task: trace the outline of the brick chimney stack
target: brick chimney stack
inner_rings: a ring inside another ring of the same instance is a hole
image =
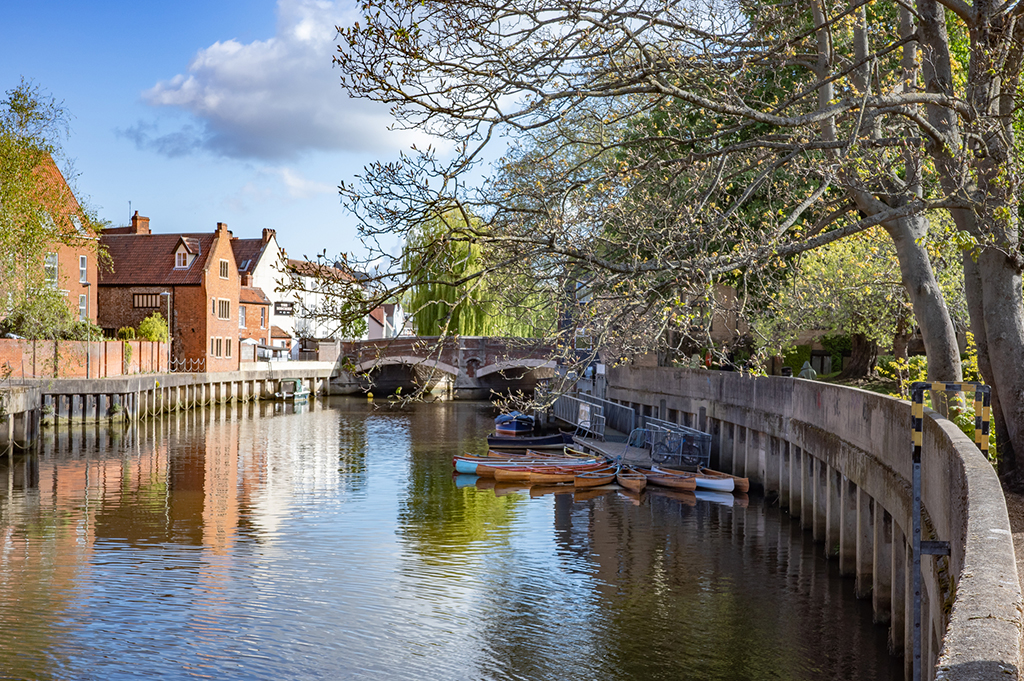
[[[246,287],[252,287],[252,273],[246,273],[241,275],[241,286]]]
[[[151,234],[149,226],[150,219],[139,215],[138,211],[135,211],[131,219],[131,234]]]
[[[265,228],[262,231],[262,239],[263,243],[268,243],[271,237],[275,236],[276,234],[275,230],[271,229]]]
[[[227,229],[227,224],[222,222],[217,222],[217,231],[218,235],[225,235],[231,238],[231,232]]]

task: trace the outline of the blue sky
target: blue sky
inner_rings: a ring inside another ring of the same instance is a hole
[[[149,217],[155,232],[213,231],[217,222],[226,222],[237,237],[256,237],[264,227],[276,229],[279,241],[293,257],[355,250],[355,219],[340,206],[336,185],[349,181],[371,160],[393,158],[413,141],[409,134],[386,130],[390,119],[382,107],[346,98],[330,60],[336,43],[334,26],[356,20],[355,3],[306,0],[243,0],[156,2],[36,0],[5,3],[0,30],[0,89],[7,92],[25,76],[63,102],[73,117],[66,152],[75,164],[77,192],[106,220],[125,225],[131,208]]]

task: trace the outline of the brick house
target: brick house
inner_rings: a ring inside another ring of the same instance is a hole
[[[95,322],[97,318],[97,300],[96,296],[98,239],[92,230],[86,226],[82,209],[62,174],[52,160],[35,169],[54,190],[53,198],[59,205],[50,207],[50,212],[54,217],[54,225],[60,234],[59,239],[51,242],[46,249],[44,257],[44,274],[47,285],[55,287],[66,294],[68,307],[74,319],[80,321],[89,320]]]
[[[243,275],[239,299],[238,314],[238,329],[240,340],[251,339],[262,345],[270,345],[270,308],[271,302],[261,288],[251,286],[251,275]]]
[[[277,290],[286,277],[286,257],[283,250],[277,242],[275,230],[264,228],[262,232],[261,238],[253,239],[232,238],[232,245],[237,269],[243,278],[250,277],[248,285],[260,290],[267,299],[269,307],[266,329],[276,328],[280,333],[275,337],[268,333],[263,334],[266,345],[283,345],[290,349],[294,338],[295,319],[293,314],[294,304],[286,294]],[[276,337],[277,342],[271,342]]]
[[[241,283],[231,246],[232,235],[225,223],[218,223],[214,233],[156,234],[150,232],[149,219],[135,212],[129,227],[105,229],[100,241],[110,257],[111,269],[101,269],[98,290],[98,324],[111,334],[123,326],[137,327],[144,318],[157,311],[167,318],[169,305],[172,357],[179,369],[198,371],[222,371],[237,370],[239,361],[239,322],[237,318]]]

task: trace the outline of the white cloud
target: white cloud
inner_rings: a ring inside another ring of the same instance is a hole
[[[284,204],[337,193],[337,187],[333,185],[308,178],[295,169],[284,166],[258,168],[254,177],[247,182],[234,194],[224,200],[225,205],[231,209],[241,212],[249,212],[255,204]]]
[[[172,156],[204,150],[232,158],[293,159],[310,150],[349,151],[393,150],[408,146],[413,140],[411,133],[386,130],[391,120],[384,105],[349,98],[340,85],[340,75],[331,65],[336,43],[335,25],[344,25],[355,19],[351,3],[308,0],[279,0],[277,31],[273,38],[244,44],[232,39],[218,42],[199,51],[188,66],[188,72],[160,82],[142,94],[145,102],[155,107],[165,107],[189,113],[198,123],[164,134],[152,123],[141,122],[120,133],[142,146]]]

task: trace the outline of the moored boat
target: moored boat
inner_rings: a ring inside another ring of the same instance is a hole
[[[668,472],[658,469],[651,469],[637,468],[638,471],[644,474],[649,485],[654,485],[687,491],[694,491],[697,486],[695,474],[689,473],[674,473]]]
[[[748,493],[750,487],[748,478],[737,476],[722,472],[716,471],[702,467],[700,467],[699,472],[707,477],[720,478],[728,478],[733,480],[734,484],[733,491],[738,494],[744,494]]]
[[[580,488],[596,487],[610,484],[615,481],[618,470],[618,466],[609,466],[604,468],[577,473],[574,479],[574,483],[575,487]]]
[[[489,457],[455,456],[453,460],[453,465],[457,473],[477,475],[487,475],[494,477],[492,471],[497,468],[538,465],[573,465],[597,463],[597,459],[592,458],[584,460],[580,459],[569,459],[562,457],[521,457],[507,458]]]
[[[562,431],[552,435],[522,436],[509,436],[491,435],[487,436],[488,447],[501,450],[512,449],[554,449],[561,450],[567,445],[573,444],[572,434]]]
[[[644,474],[630,467],[621,467],[618,472],[616,478],[616,482],[621,486],[635,492],[641,492],[646,487],[647,479]]]
[[[652,470],[662,473],[673,474],[683,474],[693,476],[696,484],[696,488],[710,491],[725,492],[732,492],[735,487],[734,480],[730,477],[724,477],[708,476],[701,472],[693,472],[670,468],[655,466]]]
[[[495,418],[495,431],[498,436],[519,436],[528,434],[534,431],[536,424],[535,417],[516,411],[505,414],[503,414]]]

